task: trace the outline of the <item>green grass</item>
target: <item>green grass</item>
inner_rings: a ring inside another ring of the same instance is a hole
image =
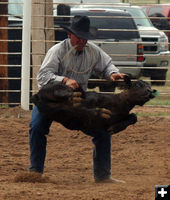
[[[170,106],[170,100],[156,98],[152,100],[150,100],[150,101],[145,104],[147,105],[160,106]]]
[[[154,86],[151,88],[155,89],[161,93],[165,93],[164,94],[160,94],[155,98],[151,100],[146,104],[151,105],[161,105],[170,106],[170,82],[168,82],[170,79],[170,70],[168,70],[167,75],[167,81],[165,85],[166,86],[158,86],[156,87]]]
[[[149,112],[145,113],[137,112],[137,114],[136,112],[137,116],[144,117],[148,117],[146,116],[153,117],[161,117],[170,116],[170,113],[165,112],[151,113],[147,113]]]
[[[8,105],[4,104],[0,104],[0,110],[2,107],[2,109],[10,107]]]
[[[170,106],[170,85],[169,85],[170,83],[169,81],[169,84],[164,86],[156,86],[158,87],[152,86],[152,88],[157,90],[157,91],[161,93],[153,99],[146,103],[146,105],[153,105],[157,106],[159,105],[164,106],[162,105],[169,106]]]

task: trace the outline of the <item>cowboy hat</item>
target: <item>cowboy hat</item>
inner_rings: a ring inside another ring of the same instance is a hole
[[[60,26],[69,32],[73,33],[75,35],[80,38],[85,39],[95,39],[97,31],[97,28],[93,27],[90,27],[90,20],[87,16],[83,16],[77,15],[73,17],[72,22],[70,26],[66,26],[62,25]]]

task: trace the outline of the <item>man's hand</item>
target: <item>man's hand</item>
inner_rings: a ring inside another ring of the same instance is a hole
[[[65,77],[63,80],[63,83],[66,83],[64,84],[70,87],[75,90],[76,89],[80,87],[76,80],[70,79]]]
[[[110,75],[110,79],[113,81],[114,81],[121,79],[125,79],[123,78],[127,75],[123,73],[113,73]]]

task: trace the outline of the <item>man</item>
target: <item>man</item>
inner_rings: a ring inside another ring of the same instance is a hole
[[[56,81],[60,81],[64,83],[68,86],[74,89],[81,87],[84,91],[87,88],[88,80],[92,73],[92,71],[103,74],[106,79],[110,79],[114,81],[124,77],[125,74],[120,74],[117,68],[113,65],[110,57],[97,46],[90,42],[88,42],[88,39],[94,39],[96,33],[96,29],[90,26],[90,21],[88,17],[84,16],[78,16],[78,15],[74,17],[70,26],[63,26],[68,32],[68,36],[69,38],[53,46],[48,52],[37,75],[38,87],[40,88],[50,82]],[[44,169],[44,164],[46,153],[46,137],[45,135],[49,133],[49,129],[52,121],[41,115],[35,106],[32,113],[32,119],[30,125],[30,167],[30,171],[41,173],[43,173]],[[94,178],[96,182],[111,182],[116,183],[121,181],[111,178],[111,136],[105,132],[101,130],[101,136],[93,139],[94,146],[93,160]]]

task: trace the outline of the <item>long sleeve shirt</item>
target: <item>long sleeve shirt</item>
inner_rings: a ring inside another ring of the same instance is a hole
[[[80,55],[71,44],[69,39],[67,39],[53,46],[47,53],[38,73],[37,76],[38,85],[39,89],[43,86],[50,82],[57,81],[62,81],[66,77],[76,80],[83,90],[87,89],[88,80],[93,72],[100,74],[105,78],[108,79],[112,73],[117,73],[120,71],[112,63],[112,59],[101,49],[96,45],[89,41],[87,43]]]

